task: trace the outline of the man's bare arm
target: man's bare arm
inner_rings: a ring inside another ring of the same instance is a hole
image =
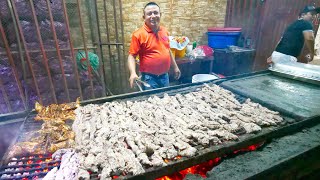
[[[132,89],[135,80],[136,78],[137,80],[138,76],[136,72],[136,66],[135,57],[133,55],[129,54],[128,59],[128,68],[130,73],[129,84],[130,82],[130,86]]]
[[[303,34],[306,45],[309,50],[311,58],[310,60],[312,61],[314,56],[315,50],[314,51],[314,46],[315,40],[313,31],[304,31]]]
[[[171,60],[171,65],[174,71],[175,77],[175,79],[179,79],[181,75],[180,69],[179,68],[176,63],[175,58],[172,53],[170,49],[169,51]]]

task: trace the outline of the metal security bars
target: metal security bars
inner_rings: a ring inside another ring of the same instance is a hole
[[[124,36],[122,20],[122,0],[95,0],[91,1],[81,0],[0,0],[0,110],[0,114],[31,109],[36,101],[44,105],[74,101],[79,97],[83,100],[91,99],[128,92],[126,62],[124,44]]]

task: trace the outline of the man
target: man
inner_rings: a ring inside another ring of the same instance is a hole
[[[316,8],[313,6],[306,6],[301,12],[298,19],[294,22],[288,26],[283,35],[275,50],[272,54],[267,61],[268,63],[291,62],[297,62],[297,58],[300,54],[305,42],[310,54],[307,55],[308,62],[312,61],[314,56],[314,35],[313,30],[312,21],[314,17],[320,10],[320,8]]]
[[[132,34],[132,39],[129,52],[128,61],[128,66],[130,73],[130,79],[129,77],[130,86],[133,87],[135,80],[139,78],[136,72],[135,61],[136,56],[139,55],[140,61],[140,71],[142,76],[141,80],[146,82],[152,87],[147,87],[143,86],[143,90],[165,87],[169,86],[169,77],[168,72],[170,68],[170,64],[172,66],[175,74],[175,79],[179,79],[181,74],[181,73],[170,50],[169,41],[169,33],[164,27],[160,26],[160,19],[161,17],[160,8],[157,4],[153,2],[149,2],[144,8],[143,12],[144,26],[139,29]]]

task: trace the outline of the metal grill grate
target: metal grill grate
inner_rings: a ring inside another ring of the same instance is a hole
[[[11,180],[15,179],[30,180],[38,179],[44,177],[47,173],[48,172],[55,167],[59,168],[61,161],[62,160],[54,160],[52,159],[50,154],[46,154],[48,155],[36,155],[26,156],[22,157],[12,158],[6,166],[1,167],[0,172],[0,179],[3,180]]]

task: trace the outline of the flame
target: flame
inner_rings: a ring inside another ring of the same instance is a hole
[[[28,164],[32,164],[34,162],[32,160],[28,160],[27,163]]]
[[[178,157],[174,158],[178,160],[182,158],[182,156],[177,156]]]
[[[161,178],[155,179],[158,180],[183,180],[187,174],[198,174],[205,178],[206,177],[206,173],[209,171],[221,161],[221,157],[220,159],[219,157],[212,160],[207,161],[207,162],[196,165],[188,168],[181,171],[168,176],[165,176]],[[178,157],[176,158],[180,158],[182,157]]]
[[[41,160],[37,160],[36,163],[39,164],[43,163],[43,161]]]
[[[216,158],[211,160],[210,160],[204,163],[193,166],[176,173],[156,179],[157,180],[183,180],[186,176],[188,174],[198,174],[204,178],[206,178],[206,173],[211,170],[212,170],[212,168],[220,163],[222,159],[219,157]],[[234,151],[233,153],[236,154],[240,152],[243,152],[254,151],[258,148],[262,146],[264,143],[264,142],[256,144],[252,145],[251,145],[246,148]],[[178,156],[174,159],[179,159],[183,158],[180,156]],[[166,162],[169,161],[165,159],[164,161]]]
[[[46,169],[43,169],[43,172],[48,172],[48,168],[44,168]]]

